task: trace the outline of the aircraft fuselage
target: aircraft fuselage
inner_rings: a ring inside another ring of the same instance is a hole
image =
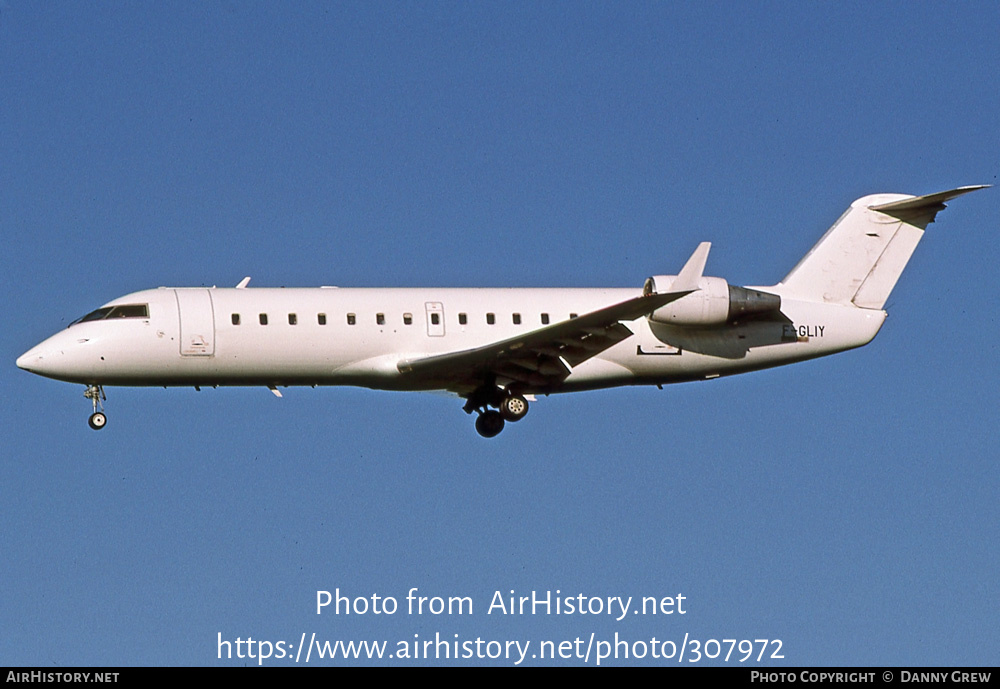
[[[524,334],[640,295],[636,289],[282,288],[161,288],[129,294],[104,305],[147,305],[148,317],[122,317],[78,322],[37,345],[18,359],[18,366],[47,377],[90,385],[153,386],[236,386],[350,385],[389,390],[447,390],[449,381],[407,374],[399,369],[400,361],[473,348]],[[525,394],[571,391],[634,384],[664,384],[729,375],[817,357],[864,345],[874,337],[885,319],[885,311],[784,300],[781,320],[751,319],[719,329],[664,325],[640,318],[626,324],[635,334],[576,366],[558,387],[521,387]]]

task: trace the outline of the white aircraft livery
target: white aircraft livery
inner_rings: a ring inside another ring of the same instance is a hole
[[[89,425],[100,430],[108,421],[103,409],[105,386],[264,386],[280,397],[279,388],[290,386],[349,385],[396,391],[448,391],[466,400],[464,411],[477,414],[476,429],[484,438],[498,435],[506,423],[522,420],[535,396],[627,385],[654,385],[716,378],[819,357],[866,345],[876,336],[887,314],[882,308],[927,227],[950,199],[988,186],[981,184],[923,196],[876,194],[857,199],[779,284],[742,288],[703,274],[711,244],[701,243],[677,275],[650,276],[642,288],[523,289],[391,288],[248,288],[249,277],[233,288],[157,288],[122,296],[89,313],[19,357],[16,366],[45,377],[87,385],[85,395],[94,405]]]

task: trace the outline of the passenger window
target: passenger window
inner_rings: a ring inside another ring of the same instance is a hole
[[[467,323],[467,314],[465,313],[460,313],[459,312],[458,317],[459,324],[464,325],[468,324]]]
[[[268,317],[266,313],[260,313],[259,316],[259,321],[260,325],[265,325],[265,327],[268,323]]]
[[[385,317],[384,313],[377,313],[376,316],[376,321],[378,325],[384,325],[385,323]]]
[[[356,315],[353,313],[348,313],[347,316],[347,324],[350,325],[355,325],[356,323]]]
[[[404,313],[403,316],[403,321],[405,325],[411,325],[412,323],[412,314],[410,313]]]
[[[319,313],[318,315],[317,313],[317,318],[318,324],[322,326],[327,324],[327,318],[325,313]]]
[[[517,313],[513,313],[513,322],[516,326],[517,325],[521,324],[521,314]]]
[[[438,313],[431,313],[431,323],[434,325],[439,325],[440,321],[440,314]]]
[[[486,316],[487,323],[491,325],[495,323],[495,314],[493,313],[487,313]]]
[[[294,313],[289,313],[288,316],[288,321],[289,325],[296,325],[297,323],[297,315]]]
[[[549,324],[549,314],[547,313],[542,313],[541,316],[541,322],[544,326],[545,325]]]
[[[240,325],[240,314],[236,313],[231,314],[231,319],[232,325],[236,326]]]

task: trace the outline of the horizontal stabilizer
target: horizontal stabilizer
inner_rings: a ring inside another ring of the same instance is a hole
[[[933,222],[936,213],[945,208],[945,202],[967,193],[989,187],[991,185],[972,185],[927,195],[914,197],[882,204],[869,206],[870,209],[904,220],[909,220],[927,215],[926,224]]]

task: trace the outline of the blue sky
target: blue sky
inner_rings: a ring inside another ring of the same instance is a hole
[[[480,438],[454,398],[348,389],[289,389],[280,401],[263,389],[108,389],[109,428],[92,433],[83,389],[16,370],[14,358],[68,322],[118,295],[157,285],[234,285],[247,274],[256,286],[640,286],[649,274],[676,272],[699,241],[714,242],[707,272],[742,285],[779,281],[855,198],[874,192],[930,193],[966,184],[996,184],[1000,153],[1000,7],[994,3],[29,3],[0,3],[0,225],[3,229],[5,442],[1,470],[0,665],[230,665],[253,661],[217,659],[217,635],[299,644],[302,633],[332,640],[496,640],[651,639],[782,639],[786,665],[977,665],[997,662],[999,581],[996,278],[999,193],[995,188],[958,199],[932,225],[887,305],[890,319],[870,346],[826,359],[707,383],[586,393],[540,399],[527,419],[490,442]],[[486,613],[496,590],[604,597],[686,596],[684,616],[504,616]],[[467,616],[315,615],[316,590],[405,598],[412,586],[427,596],[469,596],[475,611]]]

